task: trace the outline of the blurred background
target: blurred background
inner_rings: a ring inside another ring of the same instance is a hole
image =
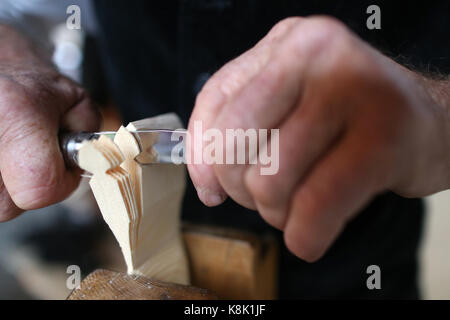
[[[66,285],[66,281],[69,276],[66,272],[68,265],[78,265],[84,277],[96,268],[124,271],[125,267],[120,249],[107,226],[102,219],[88,186],[87,179],[83,179],[79,189],[67,200],[60,204],[43,209],[29,212],[12,221],[0,224],[0,299],[65,299],[70,292]],[[93,38],[96,32],[95,22],[90,15],[91,10],[82,10],[82,30],[69,30],[61,19],[61,14],[69,4],[76,3],[85,8],[89,7],[89,0],[66,1],[36,0],[0,0],[0,22],[12,24],[27,34],[52,53],[53,61],[60,71],[76,81],[83,83],[99,103],[105,120],[103,130],[116,130],[121,123],[120,117],[105,93],[104,81]],[[427,198],[426,203],[428,209],[419,259],[421,263],[420,282],[424,299],[450,299],[450,190]]]

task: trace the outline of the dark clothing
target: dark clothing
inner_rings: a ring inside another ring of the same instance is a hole
[[[102,57],[111,93],[123,112],[125,122],[172,111],[177,112],[186,124],[194,104],[195,96],[209,76],[228,61],[247,50],[266,34],[275,23],[286,17],[299,15],[324,14],[336,16],[362,37],[384,52],[394,57],[406,57],[402,61],[420,68],[425,65],[428,71],[440,71],[446,73],[450,71],[450,47],[445,41],[449,38],[448,15],[450,11],[448,2],[403,5],[393,1],[377,1],[382,13],[382,30],[370,30],[366,29],[366,9],[374,1],[271,1],[249,0],[149,1],[127,1],[95,0],[95,5],[100,27],[99,43],[103,53]],[[252,230],[259,233],[272,232],[279,238],[281,251],[279,281],[280,298],[418,298],[417,277],[417,252],[423,220],[423,205],[420,199],[405,199],[390,193],[380,195],[350,223],[332,247],[320,261],[311,264],[305,263],[288,252],[283,243],[281,233],[267,225],[257,213],[240,207],[230,199],[217,208],[208,208],[200,203],[190,182],[185,198],[183,215],[184,219],[199,223],[216,224]],[[368,290],[366,286],[366,268],[373,264],[380,265],[382,276],[382,290]]]

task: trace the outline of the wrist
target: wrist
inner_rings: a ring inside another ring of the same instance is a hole
[[[441,79],[434,79],[424,78],[426,90],[434,103],[436,111],[438,124],[442,127],[442,139],[444,151],[444,163],[446,172],[443,173],[446,178],[446,188],[450,188],[450,81],[449,77]]]

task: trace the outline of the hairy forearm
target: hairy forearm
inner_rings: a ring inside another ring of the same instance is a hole
[[[447,78],[449,79],[441,81],[435,86],[433,95],[435,96],[434,98],[440,106],[442,106],[444,113],[445,125],[444,123],[445,131],[446,151],[447,157],[446,159],[448,167],[448,188],[450,188],[450,77]]]
[[[447,79],[437,80],[431,79],[427,79],[426,84],[427,89],[429,93],[432,98],[436,103],[436,104],[444,109],[449,120],[450,120],[450,77],[447,77]]]
[[[446,79],[436,79],[424,78],[424,85],[427,91],[431,98],[434,102],[438,111],[441,115],[447,130],[446,133],[450,135],[450,77],[446,77]],[[448,150],[450,154],[450,145]],[[447,137],[450,138],[450,136]]]
[[[437,122],[436,125],[442,127],[442,145],[444,158],[442,160],[446,169],[444,176],[447,188],[450,188],[450,76],[440,76],[439,79],[434,79],[426,77],[423,78],[425,88],[434,103],[434,107],[436,111],[438,124]]]

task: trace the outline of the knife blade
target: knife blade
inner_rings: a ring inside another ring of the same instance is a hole
[[[156,151],[157,157],[156,162],[148,163],[142,163],[140,164],[147,165],[154,163],[174,163],[179,164],[180,161],[184,163],[184,150],[187,130],[183,129],[172,130],[166,129],[153,129],[149,130],[128,131],[135,136],[139,144],[146,135],[152,135],[152,140],[156,137],[156,141],[153,145],[153,150]],[[82,132],[63,134],[60,138],[60,148],[67,166],[72,167],[78,165],[78,152],[85,140],[99,139],[102,134],[113,140],[118,133],[114,131],[103,131],[101,132]]]

